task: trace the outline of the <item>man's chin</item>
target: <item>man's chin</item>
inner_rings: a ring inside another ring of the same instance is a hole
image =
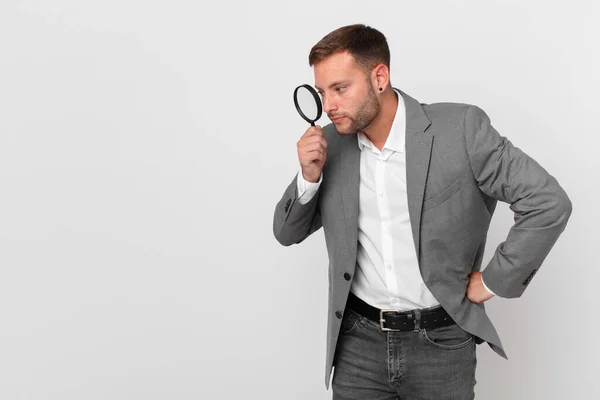
[[[350,128],[341,128],[336,126],[336,130],[338,134],[343,135],[352,135],[357,133],[357,131]]]
[[[342,123],[338,123],[332,122],[335,127],[338,134],[343,135],[350,135],[355,134],[358,132],[357,131],[352,129],[352,126],[346,126],[346,125]]]

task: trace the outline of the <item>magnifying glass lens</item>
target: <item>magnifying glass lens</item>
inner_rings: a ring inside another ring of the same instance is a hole
[[[303,114],[309,119],[314,121],[318,119],[318,108],[315,99],[309,90],[304,87],[299,88],[297,95],[298,97],[298,104]]]
[[[308,122],[313,126],[315,126],[315,122],[322,116],[322,105],[318,93],[310,85],[306,84],[296,88],[294,92],[294,101],[296,109],[302,118]]]

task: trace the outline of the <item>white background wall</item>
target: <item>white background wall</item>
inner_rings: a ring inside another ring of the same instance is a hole
[[[387,36],[392,53],[392,84],[424,103],[451,101],[475,104],[486,110],[496,128],[548,169],[568,192],[575,206],[570,224],[521,299],[492,299],[487,306],[505,344],[510,360],[498,358],[486,345],[478,347],[477,397],[483,399],[599,399],[597,376],[600,349],[597,345],[600,270],[598,266],[599,183],[598,138],[599,5],[594,1],[380,1],[224,2],[113,0],[1,1],[0,6],[0,399],[63,399],[330,399],[324,386],[327,262],[322,230],[299,246],[281,247],[271,234],[273,208],[297,170],[296,142],[308,126],[293,109],[292,92],[298,84],[315,82],[306,58],[312,45],[336,27],[359,22],[374,26]],[[506,204],[500,204],[492,224],[485,264],[512,224],[512,216]]]

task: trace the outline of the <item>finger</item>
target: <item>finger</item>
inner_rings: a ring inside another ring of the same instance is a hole
[[[303,136],[304,137],[318,136],[322,136],[323,135],[322,128],[318,126],[315,126],[308,129]]]
[[[301,158],[300,162],[302,166],[307,167],[310,165],[315,162],[324,162],[325,158],[325,156],[321,153],[317,151],[313,151],[313,152],[308,153],[305,157]]]
[[[301,150],[305,152],[318,151],[322,153],[326,152],[325,151],[325,149],[321,142],[315,142],[317,143],[312,143],[307,145],[303,147],[302,148]]]
[[[318,143],[320,143],[323,148],[326,149],[328,145],[327,140],[322,136],[315,136],[310,139],[313,140]]]
[[[321,135],[314,135],[306,137],[305,137],[300,140],[300,142],[305,143],[314,143],[316,142],[327,143],[327,140]]]
[[[308,153],[307,153],[300,157],[300,161],[302,165],[307,166],[311,164],[313,162],[317,160],[319,161],[323,161],[325,160],[325,156],[324,154],[317,151],[313,151]]]
[[[327,141],[324,138],[323,136],[315,135],[307,137],[305,137],[301,138],[297,143],[297,148],[300,149],[304,148],[308,145],[316,143],[321,143],[326,149],[327,145]]]
[[[311,152],[311,156],[313,157],[313,162],[323,162],[325,159],[325,154],[315,151],[316,152]]]
[[[309,139],[303,140],[298,144],[298,150],[303,150],[307,149],[312,150],[316,148],[315,146],[322,148],[324,152],[326,152],[328,147],[327,141],[322,137],[316,136],[314,136]]]

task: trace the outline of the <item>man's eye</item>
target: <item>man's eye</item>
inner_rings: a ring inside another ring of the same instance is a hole
[[[339,87],[335,89],[340,93],[341,93],[347,88],[343,87]]]

